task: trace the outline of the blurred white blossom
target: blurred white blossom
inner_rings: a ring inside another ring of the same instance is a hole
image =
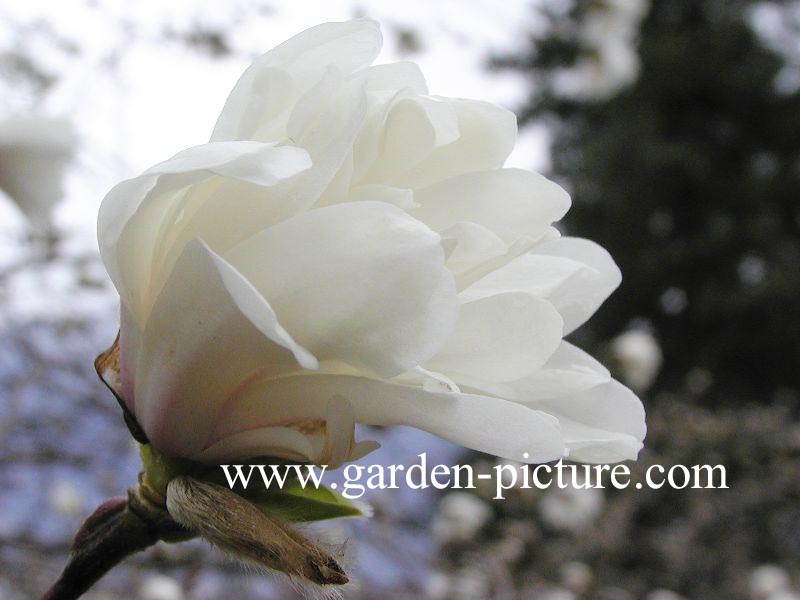
[[[62,179],[67,165],[74,155],[77,142],[77,138],[69,122],[63,119],[31,114],[19,114],[0,120],[0,187],[25,216],[34,228],[41,230],[49,225],[52,209],[63,197]]]
[[[73,517],[81,514],[84,510],[84,499],[78,488],[73,483],[66,481],[60,481],[53,484],[49,494],[49,502],[52,508],[59,514],[65,517]]]
[[[648,331],[641,329],[631,329],[617,336],[611,343],[612,352],[621,370],[623,380],[633,389],[639,392],[647,390],[652,384],[659,372],[663,358],[661,348],[654,336]]]
[[[751,255],[746,255],[741,260],[737,266],[737,270],[740,280],[744,283],[751,286],[755,286],[763,282],[766,276],[767,270],[767,265],[765,260],[759,256]]]
[[[583,20],[579,37],[583,52],[574,66],[557,72],[554,79],[554,85],[556,92],[566,97],[581,99],[606,99],[634,81],[639,74],[640,64],[636,46],[639,25],[649,9],[649,0],[604,0],[592,3]]]

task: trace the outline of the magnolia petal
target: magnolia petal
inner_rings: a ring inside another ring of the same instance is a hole
[[[310,165],[309,156],[303,149],[288,146],[282,147],[252,142],[227,142],[193,147],[179,153],[172,158],[156,165],[138,177],[118,184],[105,197],[100,207],[98,219],[98,242],[104,263],[124,303],[133,313],[138,323],[143,325],[149,302],[155,299],[156,289],[152,289],[151,280],[156,248],[170,226],[184,218],[183,209],[195,196],[191,193],[217,176],[269,185],[308,169]]]
[[[290,107],[321,78],[326,71],[332,67],[346,74],[371,64],[378,54],[382,45],[382,36],[377,23],[367,18],[339,23],[325,23],[302,32],[276,47],[259,58],[245,71],[231,92],[214,128],[211,141],[231,139],[256,139],[260,129],[262,135],[275,132],[276,127],[269,124],[283,115],[284,120]]]
[[[525,396],[532,400],[551,398],[584,390],[610,381],[611,377],[607,368],[589,354],[578,347],[566,341],[563,341],[542,368],[525,380]]]
[[[353,167],[346,163],[351,157],[354,142],[367,114],[367,98],[364,84],[357,81],[348,81],[337,71],[332,70],[313,88],[298,101],[291,114],[287,127],[287,136],[301,146],[308,149],[315,166],[309,177],[303,177],[293,193],[300,198],[295,201],[303,208],[308,208],[319,198],[344,167],[347,174]],[[348,183],[346,179],[340,183],[340,187]]]
[[[407,90],[416,94],[427,95],[428,91],[427,84],[420,68],[416,63],[409,61],[397,61],[399,62],[371,66],[357,74],[365,78],[365,86],[368,91],[376,92],[385,91]]]
[[[439,353],[424,366],[431,370],[446,373],[458,382],[461,375],[494,381],[512,381],[528,375],[543,365],[560,344],[562,335],[562,321],[557,311],[547,302],[525,293],[514,292],[495,295],[462,304],[454,332]]]
[[[357,460],[380,446],[377,442],[371,441],[354,442],[355,415],[349,402],[340,396],[334,396],[328,403],[324,422],[316,420],[298,423],[291,427],[269,427],[243,431],[224,438],[197,454],[194,458],[201,461],[210,461],[252,458],[256,456],[268,456],[303,461],[335,468],[348,461]]]
[[[492,397],[457,393],[440,393],[426,391],[419,387],[402,385],[361,377],[341,375],[310,374],[276,378],[255,383],[229,404],[219,417],[218,424],[209,441],[219,440],[246,429],[270,426],[283,426],[300,421],[324,418],[330,398],[337,395],[344,397],[353,408],[356,423],[381,426],[406,425],[430,432],[450,442],[509,459],[542,462],[562,457],[564,447],[557,419],[541,411],[531,409],[520,404]]]
[[[410,96],[400,97],[392,102],[383,122],[383,129],[378,156],[362,182],[367,183],[384,183],[395,184],[406,173],[437,148],[448,145],[460,137],[458,117],[449,103],[436,100],[428,96]]]
[[[491,103],[474,100],[432,97],[446,104],[454,111],[458,121],[459,137],[449,144],[435,148],[428,156],[409,171],[387,182],[400,187],[421,188],[450,177],[467,172],[501,168],[514,146],[517,133],[516,116],[511,111]]]
[[[141,191],[137,194],[129,194],[132,189],[149,191],[158,181],[158,176],[190,174],[192,178],[179,180],[179,185],[160,185],[161,190],[183,187],[195,180],[203,179],[210,175],[219,175],[263,185],[272,185],[278,181],[292,176],[311,167],[309,154],[301,148],[249,141],[233,141],[206,144],[192,147],[179,152],[169,159],[153,166],[134,179],[126,180],[111,190],[104,200],[100,212],[98,229],[110,244],[118,239],[127,223],[147,198]]]
[[[348,152],[344,160],[335,174],[330,180],[328,184],[317,199],[312,204],[313,207],[320,207],[351,200],[350,195],[353,169],[354,165],[352,152]]]
[[[470,222],[459,222],[441,231],[442,242],[447,251],[447,267],[457,276],[487,262],[488,260],[502,256],[509,250],[506,243],[494,233],[482,225]],[[416,204],[412,208],[416,208],[420,205]]]
[[[301,367],[313,369],[318,366],[315,357],[294,341],[278,322],[274,312],[265,299],[232,267],[201,242],[195,240],[186,247],[153,308],[142,336],[135,377],[136,416],[153,444],[169,455],[190,456],[202,449],[218,409],[249,376],[295,371]]]
[[[335,468],[347,460],[350,455],[354,442],[355,418],[353,408],[346,399],[337,395],[330,400],[327,407],[325,423],[325,443],[321,459],[323,463]]]
[[[567,419],[561,417],[559,421],[568,450],[568,458],[573,461],[578,462],[602,464],[614,463],[626,460],[637,460],[639,451],[643,448],[642,439],[623,433],[609,431],[593,427]]]
[[[490,293],[478,294],[473,294],[472,285],[488,275],[504,267],[517,258],[529,251],[536,242],[527,238],[521,238],[507,246],[506,251],[496,256],[487,256],[485,260],[481,261],[457,275],[456,282],[462,301],[470,300],[491,295]]]
[[[367,184],[354,187],[349,190],[349,200],[354,201],[378,201],[392,204],[407,211],[418,206],[414,200],[414,196],[411,190],[380,185],[372,184]]]
[[[421,206],[411,213],[437,231],[442,231],[460,222],[473,222],[487,228],[509,244],[522,236],[535,240],[541,238],[547,231],[551,223],[561,218],[570,206],[569,196],[561,187],[538,174],[520,169],[498,169],[500,170],[471,172],[447,179],[416,192],[415,199]]]
[[[413,369],[394,377],[390,381],[397,384],[419,387],[426,391],[433,392],[461,392],[459,386],[449,377],[441,373],[428,370],[419,366]],[[321,372],[331,372],[322,367]]]
[[[524,291],[540,298],[549,298],[574,275],[587,267],[582,263],[562,256],[541,256],[528,252],[515,258],[499,268],[490,272],[461,292],[462,300],[474,300],[490,296],[494,294],[515,291]]]
[[[367,95],[367,108],[364,120],[354,141],[350,156],[349,185],[357,186],[370,184],[365,179],[373,164],[379,159],[384,141],[385,122],[392,107],[396,101],[413,95],[406,89],[397,90],[373,91]],[[386,185],[386,182],[378,182],[374,185]]]
[[[321,453],[325,442],[318,436],[287,427],[265,427],[245,431],[226,437],[191,457],[194,460],[207,463],[215,463],[234,460],[247,460],[256,457],[271,457],[293,461],[306,462],[336,468],[343,463],[335,464],[326,461]],[[355,461],[380,448],[380,444],[372,440],[364,440],[353,444],[350,453],[343,462]]]
[[[276,144],[250,141],[234,141],[210,143],[189,148],[178,153],[168,160],[158,164],[148,170],[147,174],[158,175],[202,171],[264,186],[272,185],[310,167],[311,161],[306,151],[300,148],[289,146],[282,146],[276,151]]]
[[[199,237],[218,253],[223,253],[231,247],[264,229],[312,206],[335,177],[349,154],[352,143],[366,111],[363,86],[344,83],[340,73],[330,72],[297,103],[290,118],[288,133],[294,143],[308,151],[314,165],[299,177],[289,178],[272,187],[256,186],[239,180],[223,179],[215,188],[200,196],[191,214],[186,216],[170,244],[163,263],[168,266],[173,264],[184,245],[192,238]],[[233,199],[235,208],[230,207]]]
[[[559,397],[575,393],[609,382],[611,378],[609,371],[589,354],[566,341],[561,341],[559,346],[543,366],[532,373],[517,380],[501,383],[475,377],[460,375],[459,380],[464,388],[477,393],[487,393],[507,399],[526,403]]]
[[[548,298],[560,312],[565,322],[565,336],[588,320],[600,306],[621,283],[622,275],[614,260],[606,250],[594,242],[581,238],[563,237],[536,245],[531,251],[532,254],[554,257],[564,257],[581,263],[586,266],[559,286]]]
[[[569,458],[576,461],[601,463],[635,459],[642,445],[646,430],[642,403],[629,389],[612,379],[605,368],[579,349],[565,342],[544,367],[529,377],[509,383],[497,383],[472,377],[460,377],[456,380],[466,392],[486,393],[516,401],[531,408],[545,412],[558,418]]]
[[[606,251],[595,243],[583,239],[564,237],[540,243],[527,252],[478,280],[460,293],[463,300],[472,300],[503,292],[514,291],[525,291],[552,303],[564,319],[564,335],[568,334],[588,319],[619,284],[621,280],[619,269]]]
[[[233,248],[225,256],[269,301],[285,326],[299,342],[322,360],[340,360],[384,377],[396,375],[430,358],[451,334],[458,310],[452,275],[445,269],[443,252],[437,235],[396,207],[380,202],[351,202],[312,210],[277,224]]]
[[[610,381],[610,373],[603,365],[586,352],[566,341],[562,342],[541,369],[530,375],[507,385],[513,389],[513,399],[523,401],[532,401],[552,398],[582,391]]]
[[[235,460],[245,460],[257,457],[267,456],[303,462],[313,462],[317,452],[309,435],[295,429],[287,427],[264,427],[242,431],[226,437],[212,444],[207,448],[191,456],[192,460],[203,462],[215,462]]]
[[[642,403],[634,393],[622,384],[613,379],[608,382],[569,396],[533,402],[530,406],[556,416],[562,424],[570,459],[588,462],[605,462],[615,451],[620,456],[614,460],[635,459],[646,434],[645,412]]]
[[[330,147],[340,147],[349,149],[366,112],[366,94],[363,83],[348,81],[340,71],[333,69],[328,69],[320,81],[301,97],[293,108],[286,126],[287,136],[297,145],[308,149],[317,164]],[[334,161],[339,165],[347,154],[341,151],[341,156]],[[348,131],[343,141],[337,138],[338,133]]]
[[[351,73],[371,64],[379,54],[383,41],[379,23],[371,19],[364,18],[338,22],[325,23],[309,28],[277,46],[261,57],[262,61],[278,65],[294,74],[302,73],[306,78],[315,80],[327,69],[332,66],[345,73]]]

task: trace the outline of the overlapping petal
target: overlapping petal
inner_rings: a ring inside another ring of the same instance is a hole
[[[563,189],[539,174],[519,169],[497,169],[488,171],[475,171],[451,178],[415,192],[415,201],[421,206],[412,211],[413,215],[438,231],[444,230],[460,222],[476,223],[488,229],[508,243],[523,237],[535,241],[540,239],[547,231],[551,224],[565,214],[570,204],[569,197]]]
[[[138,356],[125,359],[134,362],[135,414],[153,443],[166,452],[181,456],[188,456],[202,449],[217,410],[248,378],[304,368],[313,369],[318,365],[316,358],[294,340],[280,324],[271,306],[257,290],[229,264],[198,240],[186,246],[153,308],[135,350]],[[130,325],[124,333],[129,335]]]
[[[274,456],[336,468],[345,462],[357,460],[381,446],[373,440],[354,441],[355,414],[350,403],[341,396],[334,396],[328,402],[324,419],[299,421],[292,426],[270,426],[244,430],[216,441],[192,458],[204,462],[213,462],[218,460],[247,459],[256,456]]]
[[[218,182],[214,188],[201,191],[195,196],[195,208],[173,232],[173,237],[164,253],[164,264],[172,265],[184,245],[194,237],[200,237],[218,252],[223,252],[264,229],[311,207],[332,183],[343,163],[348,157],[353,140],[362,122],[366,108],[363,83],[344,82],[340,73],[330,70],[320,81],[299,100],[294,108],[287,129],[290,142],[308,152],[312,165],[299,176],[288,178],[271,187],[256,186],[244,181],[228,178]]]
[[[382,38],[378,24],[368,18],[339,23],[325,23],[307,30],[281,44],[259,58],[246,70],[233,89],[218,119],[212,135],[212,141],[245,139],[254,140],[268,140],[282,137],[288,117],[296,102],[332,68],[346,75],[371,64],[381,50]]]
[[[512,381],[533,373],[543,365],[559,345],[562,337],[562,321],[556,310],[549,303],[524,292],[506,292],[462,304],[455,330],[441,350],[425,365],[428,369],[444,373],[458,381],[462,375],[495,382]]]
[[[120,294],[122,301],[132,313],[139,326],[143,326],[150,304],[158,290],[158,268],[168,268],[163,263],[164,239],[175,237],[175,231],[195,208],[196,204],[224,180],[242,181],[258,187],[271,185],[305,170],[311,165],[308,155],[304,150],[294,147],[245,141],[207,144],[190,148],[153,167],[134,179],[127,180],[114,187],[102,201],[98,218],[98,238],[101,255],[111,278]]]
[[[285,327],[320,359],[337,359],[385,377],[396,375],[430,358],[450,336],[458,311],[454,282],[445,265],[439,236],[395,206],[377,202],[352,202],[313,210],[296,216],[270,228],[240,244],[224,255],[271,302]]]
[[[615,380],[580,392],[562,397],[529,403],[531,407],[548,412],[558,418],[565,444],[569,450],[569,458],[574,461],[599,463],[635,460],[641,448],[646,432],[644,409],[641,402],[633,392]]]
[[[513,148],[517,130],[516,119],[513,113],[498,106],[478,101],[411,94],[406,87],[373,107],[370,120],[360,136],[355,148],[354,182],[359,183],[381,183],[403,188],[416,189],[425,187],[444,179],[472,171],[500,168]]]
[[[508,291],[524,291],[548,301],[554,305],[564,319],[564,335],[568,334],[587,320],[618,285],[621,280],[620,271],[610,256],[602,247],[588,240],[566,237],[543,242],[535,246],[529,251],[486,275],[461,292],[462,298],[472,300]]]
[[[435,434],[454,443],[509,459],[520,460],[527,454],[529,462],[544,462],[562,457],[564,446],[557,419],[541,411],[494,397],[469,394],[430,392],[418,387],[392,383],[364,377],[320,373],[267,379],[252,385],[227,406],[227,410],[220,413],[217,427],[209,441],[214,442],[248,429],[289,425],[299,422],[324,418],[329,400],[333,395],[340,395],[351,404],[357,422],[370,425],[409,425]]]

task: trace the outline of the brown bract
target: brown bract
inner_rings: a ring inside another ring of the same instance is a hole
[[[123,400],[120,373],[120,336],[119,331],[113,343],[107,350],[95,357],[94,365],[98,376],[114,395],[122,409],[125,422],[131,434],[136,441],[144,445],[150,442],[133,414]]]

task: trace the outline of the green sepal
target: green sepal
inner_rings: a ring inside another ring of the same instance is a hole
[[[324,485],[316,487],[310,481],[304,489],[296,476],[289,476],[282,488],[263,488],[260,479],[253,479],[247,490],[238,485],[231,490],[247,500],[267,515],[294,522],[310,522],[336,518],[364,516],[364,512],[353,503]],[[166,456],[148,444],[140,444],[140,453],[146,481],[151,488],[164,498],[169,481],[178,476],[189,476],[199,480],[214,483],[230,489],[223,472],[219,466]],[[250,464],[294,464],[287,461],[260,458],[240,463],[246,467]]]
[[[254,473],[248,488],[244,489],[238,481],[232,491],[248,500],[266,514],[295,522],[309,522],[336,518],[365,516],[364,512],[354,503],[324,485],[316,487],[309,481],[304,489],[295,474],[289,475],[282,488],[276,487],[266,488]],[[230,487],[220,466],[214,466],[201,474],[199,478],[227,487]],[[294,462],[271,458],[261,458],[241,463],[246,469],[250,464],[287,465],[298,464]]]
[[[317,487],[308,484],[304,489],[296,478],[287,482],[281,489],[261,489],[256,493],[248,496],[249,500],[263,512],[270,516],[276,516],[292,522],[310,522],[336,518],[364,516],[364,512],[353,503],[324,485]]]
[[[170,480],[180,475],[194,476],[206,466],[190,460],[170,457],[158,451],[149,444],[140,444],[139,448],[145,479],[148,485],[162,497],[166,497],[167,486]]]

